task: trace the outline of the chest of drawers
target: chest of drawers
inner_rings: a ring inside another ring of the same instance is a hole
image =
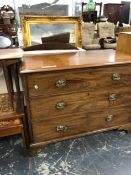
[[[25,98],[27,107],[29,134],[29,143],[30,147],[39,147],[46,144],[66,139],[73,138],[101,131],[104,131],[114,129],[126,129],[130,130],[131,114],[131,57],[127,55],[117,54],[112,50],[108,50],[106,51],[93,51],[50,55],[34,54],[26,53],[24,57],[24,62],[21,69],[21,73],[23,81],[23,85],[25,90]]]

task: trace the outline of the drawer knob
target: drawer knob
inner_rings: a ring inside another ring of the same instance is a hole
[[[112,80],[120,80],[120,78],[121,78],[119,73],[112,73]]]
[[[56,108],[59,109],[63,109],[65,107],[66,103],[64,102],[59,102],[56,104]]]
[[[58,125],[56,128],[57,132],[63,132],[67,130],[69,128],[65,125]]]
[[[56,83],[56,87],[60,87],[58,88],[62,87],[65,87],[66,85],[66,80],[58,80]]]
[[[116,94],[113,94],[109,95],[109,99],[108,97],[109,101],[115,101],[117,99],[117,95]]]
[[[109,116],[105,116],[107,117],[105,118],[107,122],[109,122],[113,120],[114,116],[115,115],[107,115]]]
[[[34,85],[34,87],[36,90],[40,88],[39,87],[38,85]]]

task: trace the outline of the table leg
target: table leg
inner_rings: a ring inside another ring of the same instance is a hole
[[[21,102],[20,93],[21,95],[20,91],[19,78],[18,72],[19,74],[18,70],[19,72],[19,63],[15,64],[12,65],[13,69],[13,75],[15,82],[17,96],[16,105],[16,111],[19,112],[21,111],[20,107],[21,109]]]
[[[1,62],[3,70],[4,75],[7,88],[7,89],[9,96],[11,104],[11,106],[13,109],[14,111],[14,105],[13,103],[14,99],[13,101],[12,89],[11,84],[11,80],[9,75],[8,66],[6,63],[6,60],[2,60]]]

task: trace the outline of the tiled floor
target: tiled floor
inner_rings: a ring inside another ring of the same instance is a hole
[[[41,149],[37,156],[31,157],[23,156],[22,150],[20,144],[21,141],[19,136],[10,137],[6,138],[0,138],[0,175],[131,175],[131,135],[124,132],[112,131],[100,133],[93,135],[88,136],[61,142],[54,144],[49,145]]]

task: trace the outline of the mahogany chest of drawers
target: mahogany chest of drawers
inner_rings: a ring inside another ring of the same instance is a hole
[[[39,147],[46,144],[66,139],[82,136],[100,131],[115,129],[125,129],[130,130],[131,114],[131,56],[120,54],[116,54],[114,50],[107,50],[103,51],[97,51],[79,52],[81,51],[63,54],[53,54],[48,55],[27,52],[24,56],[24,61],[21,69],[21,73],[23,81],[23,85],[25,90],[25,98],[27,107],[29,134],[29,145],[31,148],[35,147]]]

